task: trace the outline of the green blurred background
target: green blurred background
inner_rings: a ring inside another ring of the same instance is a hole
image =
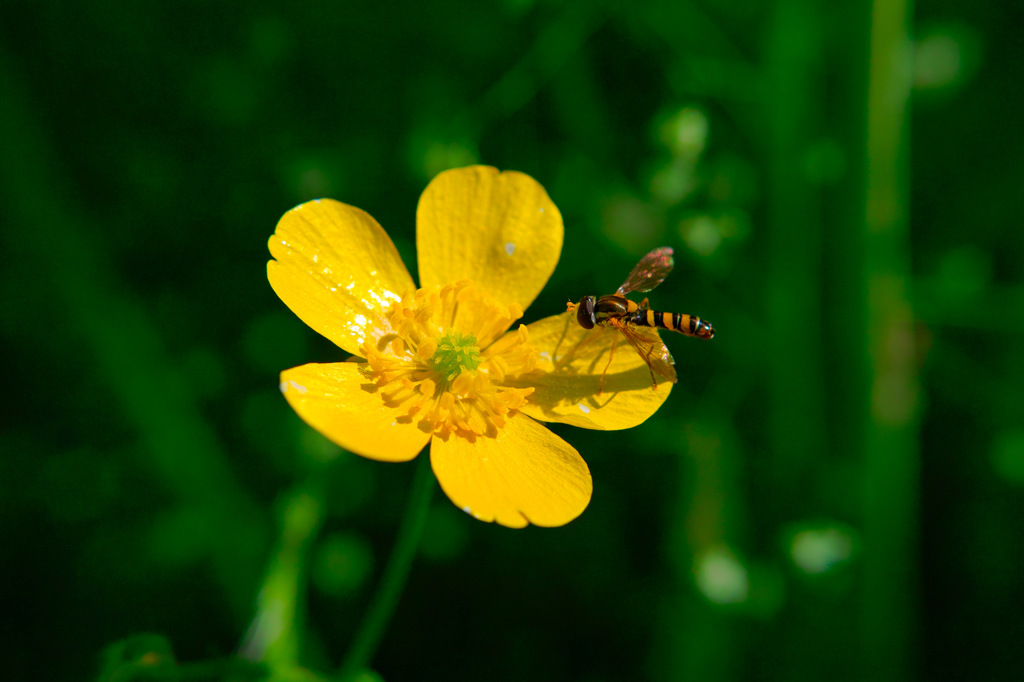
[[[82,680],[98,675],[102,648],[139,632],[159,633],[186,663],[230,656],[241,646],[267,572],[296,613],[293,645],[302,664],[329,673],[343,656],[391,548],[412,477],[412,465],[383,465],[339,452],[301,423],[277,392],[277,372],[304,362],[337,360],[340,352],[290,314],[265,281],[266,241],[281,213],[304,200],[327,195],[366,209],[382,223],[414,269],[414,214],[419,193],[436,171],[476,162],[527,172],[544,185],[566,219],[565,246],[559,268],[525,320],[556,313],[581,295],[611,293],[642,254],[660,244],[676,248],[676,271],[651,297],[657,307],[705,316],[719,331],[713,343],[669,338],[682,380],[658,415],[632,431],[606,434],[556,427],[589,461],[596,491],[588,511],[564,529],[512,531],[470,520],[438,492],[406,592],[374,663],[386,680],[1019,680],[1024,662],[1024,382],[1021,200],[1023,9],[1020,3],[899,2],[660,0],[343,3],[46,3],[6,0],[0,6],[0,285],[8,388],[0,463],[0,613],[4,680]]]

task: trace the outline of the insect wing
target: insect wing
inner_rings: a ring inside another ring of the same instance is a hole
[[[665,378],[674,383],[678,381],[674,366],[674,360],[669,350],[660,337],[656,329],[645,327],[638,327],[624,323],[619,320],[613,320],[612,325],[619,329],[634,349],[648,365],[653,373]]]
[[[634,291],[643,292],[649,292],[660,284],[671,271],[674,265],[673,252],[672,247],[661,247],[650,252],[641,259],[631,272],[624,283],[619,288],[616,293],[621,296]]]

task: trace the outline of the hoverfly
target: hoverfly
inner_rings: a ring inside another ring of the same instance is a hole
[[[592,329],[596,326],[609,326],[618,329],[649,367],[653,384],[657,388],[656,374],[666,378],[673,383],[677,381],[673,358],[658,334],[657,327],[703,339],[711,339],[714,335],[713,325],[698,317],[680,313],[661,312],[650,309],[648,299],[644,298],[639,304],[624,297],[631,292],[647,293],[658,286],[671,271],[674,265],[672,247],[661,247],[645,255],[614,294],[600,297],[586,296],[577,303],[568,303],[567,310],[575,313],[578,324],[585,329]],[[616,342],[612,343],[606,372],[614,354]]]

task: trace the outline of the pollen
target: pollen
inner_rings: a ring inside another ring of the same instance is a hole
[[[387,406],[403,413],[400,421],[417,424],[420,429],[446,439],[452,435],[474,440],[479,437],[497,437],[509,419],[520,410],[534,390],[522,377],[536,371],[538,352],[530,345],[526,327],[521,325],[514,331],[504,333],[522,314],[521,307],[501,305],[470,281],[462,281],[441,287],[422,288],[406,294],[391,304],[385,315],[392,330],[360,346],[361,353],[366,359],[363,372]]]

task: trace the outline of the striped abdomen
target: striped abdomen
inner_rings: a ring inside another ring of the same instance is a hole
[[[657,311],[638,307],[636,311],[628,317],[628,321],[639,326],[644,326],[661,328],[691,336],[704,339],[711,339],[714,335],[714,330],[712,325],[699,317],[686,314]]]

